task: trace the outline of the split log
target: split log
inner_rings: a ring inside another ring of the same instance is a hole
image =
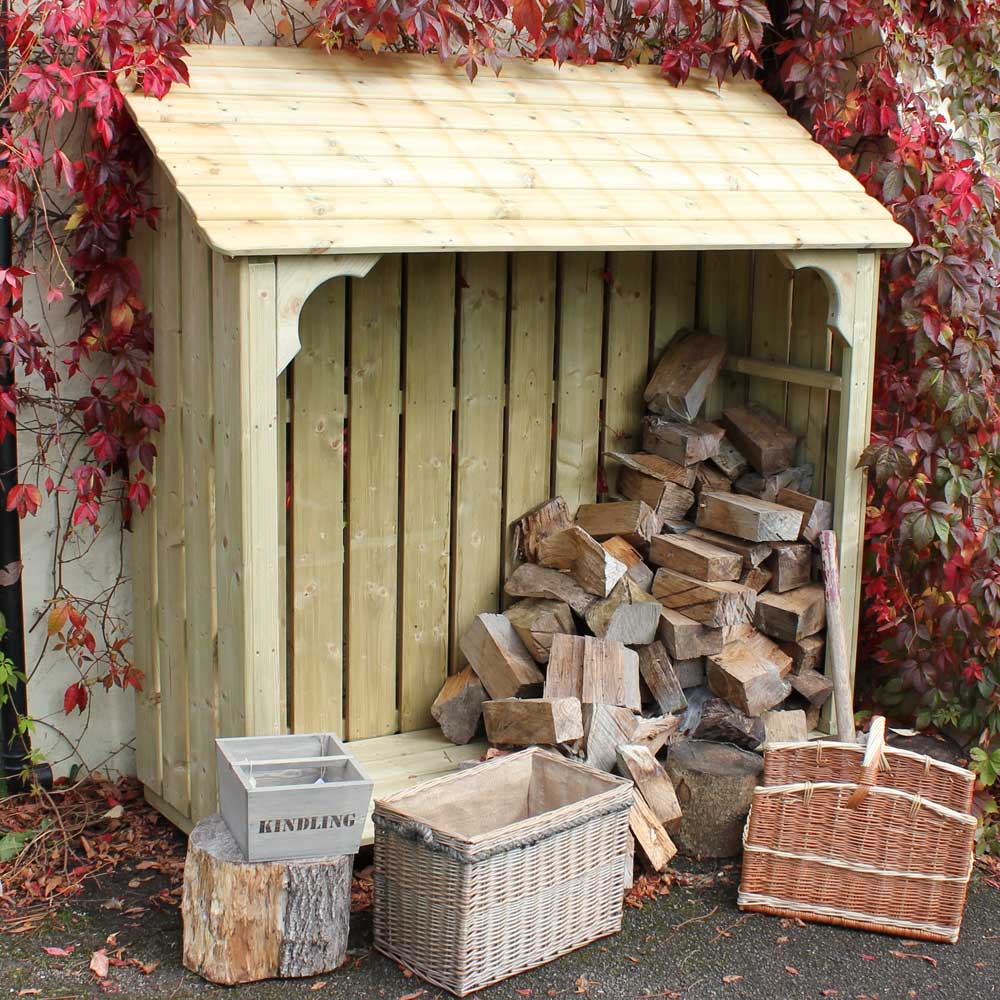
[[[687,701],[671,660],[663,644],[657,641],[641,646],[638,650],[640,676],[647,686],[654,700],[663,714],[669,714],[683,710],[687,705]]]
[[[680,728],[681,717],[674,715],[648,719],[637,716],[627,709],[620,706],[596,704],[584,704],[583,715],[585,735],[585,762],[591,766],[609,772],[615,769],[617,747],[626,744],[636,744],[646,746],[654,756],[675,737]]]
[[[702,463],[697,467],[695,489],[696,500],[704,492],[732,492],[733,484],[724,474],[709,463]]]
[[[615,536],[602,542],[602,546],[614,557],[627,566],[626,576],[644,591],[648,592],[652,586],[653,571],[644,561],[640,552],[627,541],[619,536]]]
[[[544,502],[522,516],[514,525],[514,548],[519,557],[533,563],[538,562],[538,550],[541,543],[545,538],[569,528],[573,523],[567,504],[560,495]]]
[[[720,628],[724,626],[753,620],[757,594],[751,589],[734,582],[704,582],[662,566],[657,572],[654,578],[652,593],[666,608],[677,611],[712,628]]]
[[[710,461],[732,482],[737,479],[748,470],[749,464],[746,459],[732,443],[728,438],[723,438],[720,444],[718,452]]]
[[[657,635],[674,661],[692,659],[720,652],[723,646],[722,629],[707,626],[690,618],[681,612],[666,608],[662,608]]]
[[[784,652],[792,658],[793,665],[792,670],[796,674],[811,670],[822,670],[824,660],[825,642],[821,636],[809,636],[797,641],[779,643]]]
[[[744,621],[734,624],[724,626],[722,630],[723,638],[723,649],[727,645],[739,641],[748,639],[758,633],[751,622]]]
[[[763,761],[760,756],[728,745],[681,739],[669,748],[665,767],[673,782],[683,814],[675,839],[680,852],[686,856],[701,858],[722,858],[735,857],[741,853],[743,825],[751,802],[753,790],[763,769]]]
[[[705,683],[705,668],[704,657],[699,657],[672,660],[674,672],[682,690],[698,687]]]
[[[746,472],[731,484],[734,492],[750,495],[775,503],[779,494],[785,487],[806,493],[812,489],[814,470],[812,463],[805,465],[789,468],[768,476],[762,476],[755,472]]]
[[[545,567],[570,571],[583,589],[599,597],[606,597],[627,571],[627,567],[609,553],[583,529],[575,525],[567,529],[542,540],[538,549],[538,562]]]
[[[697,526],[754,542],[773,541],[795,541],[798,537],[803,516],[802,512],[753,497],[721,492],[706,492],[701,494],[697,510]]]
[[[679,824],[682,815],[672,782],[661,764],[646,746],[634,744],[625,744],[617,748],[617,770],[623,777],[630,778],[658,821],[670,832]]]
[[[649,559],[655,565],[668,568],[706,582],[733,581],[739,577],[742,569],[742,559],[739,554],[731,552],[698,538],[692,538],[687,535],[656,535],[650,540]]]
[[[548,599],[530,598],[514,603],[504,614],[510,621],[533,659],[539,663],[547,663],[553,634],[575,634],[576,630],[571,610],[566,602]]]
[[[606,456],[620,463],[623,467],[659,481],[672,483],[687,490],[693,490],[696,476],[696,467],[683,465],[657,454],[642,452],[635,453],[605,452]]]
[[[792,675],[790,679],[792,688],[812,705],[818,708],[823,706],[829,699],[833,693],[834,687],[833,681],[829,678],[815,670],[809,669]]]
[[[672,714],[653,718],[637,717],[629,742],[645,746],[655,755],[666,745],[676,737],[681,727],[682,716]]]
[[[247,862],[219,813],[200,820],[190,835],[184,873],[182,910],[183,924],[183,966],[215,984],[231,985],[273,978],[307,977],[334,971],[343,963],[347,953],[353,857],[341,856],[282,862]]]
[[[460,648],[492,699],[512,697],[527,697],[536,694],[544,678],[509,620],[501,614],[481,613],[460,639]]]
[[[662,871],[678,851],[663,825],[657,819],[640,792],[635,788],[633,792],[634,799],[629,818],[629,825],[636,842],[640,847],[650,866],[657,872]]]
[[[466,666],[462,671],[449,676],[431,707],[431,714],[447,739],[456,744],[463,745],[471,742],[477,733],[482,715],[482,704],[486,699],[485,690],[471,666]]]
[[[743,560],[745,569],[757,568],[769,557],[772,549],[771,542],[753,542],[737,538],[701,527],[692,525],[686,533],[690,537],[697,538],[729,551],[738,553]]]
[[[626,576],[618,584],[608,598],[598,601],[588,609],[585,618],[588,627],[596,637],[619,642],[629,645],[641,645],[652,642],[656,635],[661,609],[660,603]]]
[[[737,708],[721,698],[714,697],[707,700],[702,706],[700,718],[689,734],[691,739],[721,743],[729,743],[740,748],[753,751],[757,749],[763,741],[764,731],[759,719],[752,719]]]
[[[769,567],[772,573],[771,590],[781,593],[807,585],[811,580],[812,560],[812,548],[807,544],[778,543],[773,546],[772,555],[769,562]]]
[[[561,698],[511,699],[487,701],[482,704],[487,736],[490,743],[509,746],[556,745],[582,739],[584,734],[581,705],[576,697]]]
[[[761,718],[764,726],[765,736],[763,743],[765,749],[773,744],[799,742],[805,742],[808,737],[808,732],[805,711],[794,710],[772,710],[764,712]]]
[[[782,505],[803,511],[804,516],[800,536],[806,542],[815,545],[818,541],[820,531],[831,529],[832,523],[833,508],[830,502],[813,497],[794,489],[782,488],[775,499]]]
[[[638,654],[620,642],[585,636],[557,635],[553,637],[544,688],[545,698],[577,697],[583,704],[602,704],[620,706],[637,712],[641,710],[641,697],[639,683]]]
[[[694,492],[669,481],[663,481],[626,467],[621,467],[617,484],[617,489],[621,496],[643,502],[653,510],[655,519],[656,531],[661,530],[664,521],[684,518],[694,505],[696,497]]]
[[[582,617],[590,606],[597,600],[596,596],[585,591],[571,575],[552,569],[546,569],[530,563],[526,563],[517,567],[505,584],[505,591],[509,596],[550,599],[565,602],[574,612]]]
[[[746,569],[739,578],[738,582],[750,588],[759,594],[767,588],[772,578],[772,572],[762,567],[757,567]]]
[[[758,596],[755,614],[755,626],[767,635],[779,640],[796,641],[819,632],[826,624],[826,610],[823,586],[810,585],[780,594],[766,592]]]
[[[690,533],[696,526],[689,520],[665,519],[660,532],[666,534],[682,535]]]
[[[758,403],[724,409],[722,415],[722,422],[731,441],[761,475],[771,475],[793,465],[797,437],[782,424],[772,413]]]
[[[693,421],[701,410],[708,390],[717,377],[726,354],[726,344],[722,338],[700,331],[681,331],[670,342],[662,355],[646,388],[644,398],[649,410],[654,413],[678,418],[685,421]]]
[[[646,452],[650,452],[685,466],[691,466],[711,458],[718,452],[719,443],[725,432],[720,426],[706,422],[688,424],[655,416],[646,416],[643,423],[642,449]]]
[[[580,505],[576,518],[577,524],[593,538],[602,541],[614,536],[621,536],[633,545],[644,546],[659,529],[659,520],[653,509],[641,499]]]
[[[791,660],[773,642],[756,632],[750,638],[727,644],[721,653],[706,659],[706,674],[710,689],[749,716],[756,716],[782,702],[790,694],[791,684],[784,678],[791,670]]]

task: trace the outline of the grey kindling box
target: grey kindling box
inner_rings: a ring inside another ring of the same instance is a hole
[[[358,851],[372,793],[373,782],[341,741],[331,733],[216,739],[220,812],[248,861],[283,860],[353,854]]]

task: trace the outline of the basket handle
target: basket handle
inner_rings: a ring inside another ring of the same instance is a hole
[[[885,765],[884,757],[886,721],[884,717],[874,717],[867,738],[866,750],[862,760],[860,776],[855,790],[847,801],[848,808],[858,808],[866,798],[870,789],[874,784],[878,773]]]

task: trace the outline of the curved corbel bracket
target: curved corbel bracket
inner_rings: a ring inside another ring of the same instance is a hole
[[[857,282],[858,256],[856,251],[789,250],[779,251],[779,255],[786,267],[793,270],[812,269],[819,273],[827,289],[829,299],[828,326],[839,334],[849,346],[853,343],[855,304]]]
[[[330,279],[343,276],[362,277],[367,275],[380,258],[378,254],[352,254],[348,255],[333,255],[278,257],[276,264],[276,374],[280,375],[300,351],[299,320],[302,307],[315,290]]]

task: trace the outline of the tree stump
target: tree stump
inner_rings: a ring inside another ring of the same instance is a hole
[[[198,822],[189,839],[183,886],[183,965],[211,982],[226,985],[276,978],[304,977],[332,971],[344,961],[347,949],[353,857],[341,856],[295,861],[247,862],[219,813]]]
[[[762,757],[725,744],[696,740],[682,740],[670,746],[665,767],[672,780],[683,814],[678,828],[672,835],[680,853],[685,856],[699,858],[726,858],[738,855],[742,849],[742,831],[751,802],[753,790],[763,769]]]

